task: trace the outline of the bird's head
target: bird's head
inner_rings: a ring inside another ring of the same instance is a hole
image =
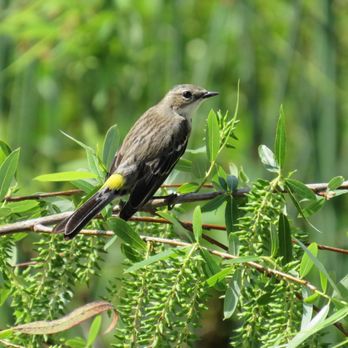
[[[204,100],[213,96],[218,95],[218,92],[207,91],[207,90],[201,87],[190,84],[184,84],[176,86],[167,93],[163,100],[163,102],[171,108],[177,113],[182,116],[190,119],[193,113],[201,103]]]

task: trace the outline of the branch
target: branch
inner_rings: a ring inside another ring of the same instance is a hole
[[[314,285],[307,281],[293,276],[284,272],[269,268],[261,265],[255,262],[244,262],[243,264],[269,276],[274,276],[283,280],[301,285],[306,287],[310,290],[328,299],[328,296],[317,289]],[[147,236],[141,235],[140,237],[146,241],[171,245],[176,247],[181,246],[192,246],[192,244],[190,243],[164,238]],[[97,230],[87,230],[85,229],[80,232],[80,234],[90,236],[102,236],[111,237],[115,235],[113,231]],[[32,231],[40,233],[57,234],[62,234],[59,232],[53,232],[52,228],[39,224],[32,226],[31,232]],[[203,248],[210,253],[214,255],[218,256],[224,259],[236,259],[240,257],[231,254],[214,250],[207,248]],[[348,334],[340,323],[335,323],[334,326],[346,336],[348,336]],[[22,263],[16,265],[16,267],[21,267],[31,265],[31,261]]]
[[[199,193],[191,193],[177,196],[174,201],[170,201],[170,197],[157,198],[153,199],[153,207],[168,205],[168,203],[175,204],[198,201],[203,200],[208,200],[214,198],[219,195],[224,194],[224,191],[215,191],[217,192]],[[40,193],[24,196],[9,196],[5,197],[3,201],[9,202],[13,202],[27,200],[31,200],[40,199],[48,197],[61,196],[69,196],[83,193],[83,190],[74,189],[72,190],[51,192],[45,193]],[[326,191],[328,187],[328,183],[314,183],[305,185],[317,194],[322,195]],[[233,194],[233,196],[238,197],[243,196],[249,192],[251,188],[242,188],[237,190]],[[162,188],[178,188],[183,184],[168,184],[166,185],[162,185]],[[341,186],[336,189],[339,190],[348,189],[348,180],[343,182]],[[202,187],[207,188],[213,188],[213,184],[206,184]],[[287,193],[286,189],[282,192]]]
[[[72,211],[68,211],[70,212],[61,213],[43,217],[29,220],[22,221],[2,226],[0,226],[0,236],[19,232],[30,231],[35,231],[35,225],[50,225],[55,224],[66,218],[72,214]],[[142,216],[144,217],[134,217],[130,219],[130,221],[141,222],[156,223],[160,223],[171,224],[168,220],[161,218],[148,217]],[[317,244],[319,249],[343,254],[348,255],[348,250],[331,246],[321,244]],[[203,229],[208,230],[216,230],[225,231],[227,226],[212,224],[202,224]],[[228,250],[225,245],[206,235],[204,235],[204,239],[213,244],[219,247],[224,250]],[[192,232],[192,222],[186,221],[180,221],[183,227]],[[294,240],[291,242],[296,243]]]
[[[244,262],[244,264],[259,271],[268,275],[273,275],[291,282],[293,282],[306,287],[312,291],[316,292],[325,297],[328,296],[324,294],[308,281],[304,280],[283,272],[263,266],[255,262]],[[192,243],[185,242],[177,240],[170,239],[158,237],[147,236],[141,235],[141,238],[146,241],[158,243],[166,244],[174,246],[192,246]],[[83,229],[80,233],[81,235],[94,236],[102,236],[111,237],[115,235],[113,231],[109,230]],[[52,234],[61,234],[63,233],[54,231],[53,232],[53,228],[39,224],[36,224],[31,230],[32,232]],[[220,257],[224,259],[237,259],[240,257],[231,254],[207,248],[203,248],[212,254]]]

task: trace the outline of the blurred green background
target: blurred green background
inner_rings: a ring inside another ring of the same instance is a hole
[[[177,83],[195,83],[220,92],[220,96],[201,107],[194,121],[194,132],[189,146],[194,149],[203,145],[205,120],[210,108],[234,111],[237,87],[240,79],[240,97],[238,139],[232,158],[223,159],[243,168],[251,178],[266,176],[257,158],[257,146],[262,143],[272,147],[279,108],[282,103],[286,116],[288,140],[287,166],[289,170],[298,169],[297,178],[306,182],[323,182],[336,175],[348,176],[348,120],[347,75],[348,61],[348,1],[344,0],[237,0],[233,1],[189,0],[166,1],[88,0],[81,1],[61,0],[0,0],[0,138],[14,147],[22,147],[19,180],[22,194],[61,188],[33,181],[32,178],[41,174],[83,167],[85,153],[60,133],[60,129],[92,146],[101,145],[104,134],[111,125],[117,123],[123,137],[138,116],[162,97],[167,90]],[[326,206],[322,212],[313,219],[324,233],[311,235],[318,242],[347,248],[347,199],[343,196]],[[339,278],[345,274],[347,263],[342,256],[331,255],[328,269],[336,271]]]

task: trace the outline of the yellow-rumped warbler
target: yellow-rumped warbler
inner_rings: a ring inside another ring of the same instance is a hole
[[[69,239],[74,237],[88,222],[116,197],[129,194],[129,199],[121,209],[119,216],[126,221],[150,199],[167,177],[186,148],[191,129],[191,116],[194,111],[204,99],[217,95],[217,92],[210,92],[200,87],[189,84],[177,85],[166,94],[164,98],[156,105],[147,110],[137,121],[126,136],[120,149],[114,159],[107,178],[101,189],[97,192],[69,217],[54,227],[54,231],[64,232],[65,237]]]

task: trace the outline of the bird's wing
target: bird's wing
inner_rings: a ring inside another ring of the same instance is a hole
[[[186,123],[186,120],[180,124],[179,131],[174,133],[167,145],[163,144],[161,155],[153,159],[144,162],[139,176],[137,181],[131,190],[129,198],[126,204],[121,208],[120,217],[126,220],[130,218],[134,213],[150,199],[167,177],[179,159],[185,151],[187,145],[189,133],[189,127]]]

